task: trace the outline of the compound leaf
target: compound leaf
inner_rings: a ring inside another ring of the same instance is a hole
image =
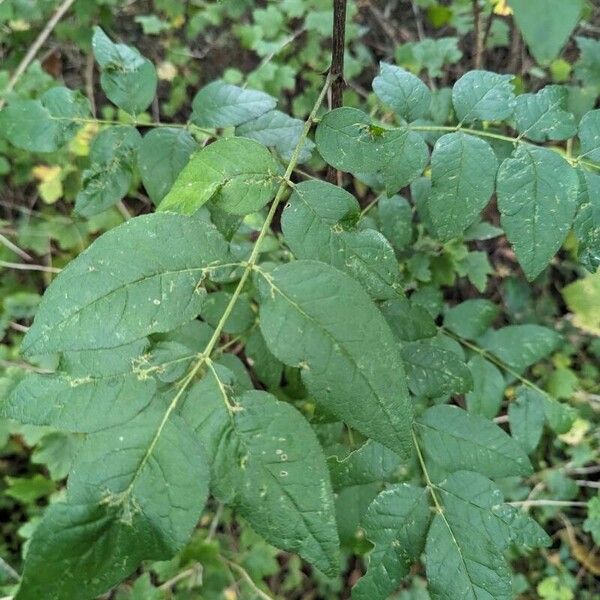
[[[151,103],[155,97],[158,79],[154,65],[134,48],[126,45],[112,42],[102,29],[95,27],[92,42],[92,49],[96,60],[101,70],[100,84],[110,101],[130,114],[136,115],[144,111]]]
[[[520,445],[494,423],[485,418],[465,411],[455,406],[441,405],[429,408],[415,423],[417,433],[421,440],[425,455],[445,469],[451,471],[464,469],[480,472],[489,477],[504,477],[530,474],[532,470],[529,460]]]
[[[439,137],[434,147],[431,159],[431,172],[432,186],[428,201],[428,212],[440,240],[448,240],[459,235],[469,226],[478,220],[479,214],[487,204],[494,191],[496,174],[498,165],[494,152],[486,141],[466,134],[456,132]]]
[[[285,241],[296,257],[302,259],[312,259],[327,263],[353,276],[374,299],[392,298],[401,293],[400,273],[394,251],[382,234],[372,229],[357,230],[356,226],[360,213],[358,202],[350,193],[334,185],[318,181],[305,181],[295,186],[294,191],[282,215],[281,224]]]
[[[199,90],[193,100],[191,120],[196,126],[213,128],[237,126],[256,118],[275,108],[276,104],[275,98],[263,92],[240,87],[217,80]]]
[[[312,261],[297,261],[278,267],[260,281],[261,298],[260,326],[268,347],[277,358],[289,366],[300,367],[303,381],[317,403],[367,436],[380,442],[403,457],[410,454],[412,446],[410,428],[412,413],[408,400],[404,371],[395,340],[383,317],[377,310],[359,284],[348,276],[328,265]]]
[[[183,129],[161,127],[152,130],[144,136],[139,146],[137,154],[137,163],[144,186],[154,204],[158,205],[171,188],[178,175],[188,162],[197,145],[192,136]]]
[[[473,382],[473,389],[467,393],[465,398],[468,411],[482,416],[491,419],[497,415],[502,403],[503,396],[506,383],[502,374],[498,368],[488,360],[476,353],[471,359],[468,364],[471,371]]]
[[[60,351],[108,348],[128,343],[152,333],[167,331],[192,320],[200,311],[206,293],[198,286],[209,272],[228,259],[228,246],[216,229],[204,221],[179,215],[158,213],[134,218],[104,234],[66,267],[47,289],[32,325],[23,342],[23,352],[30,355]]]
[[[280,184],[281,166],[262,144],[249,139],[233,137],[221,139],[206,147],[192,157],[176,179],[171,190],[161,202],[159,210],[177,212],[190,215],[213,198],[215,206],[229,213],[243,215],[258,211],[273,198]]]
[[[578,179],[576,171],[557,153],[550,149],[521,144],[512,156],[503,161],[498,172],[497,183],[498,206],[501,213],[501,222],[507,236],[528,279],[533,280],[540,274],[563,243],[570,228],[577,206]]]

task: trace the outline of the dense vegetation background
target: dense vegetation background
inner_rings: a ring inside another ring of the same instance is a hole
[[[95,114],[63,149],[46,154],[16,149],[0,131],[0,402],[24,372],[53,365],[30,366],[20,358],[19,347],[44,291],[57,272],[89,245],[94,238],[133,216],[154,211],[151,194],[133,160],[124,163],[127,193],[115,206],[88,217],[73,212],[75,200],[90,172],[90,143],[107,122],[131,123],[131,117],[106,100],[91,50],[92,28],[99,24],[112,38],[134,46],[156,65],[159,81],[157,98],[136,124],[143,133],[143,122],[186,123],[196,91],[216,79],[264,91],[278,98],[280,110],[304,120],[314,103],[331,56],[332,6],[329,0],[132,1],[102,0],[0,0],[0,103],[37,97],[58,84],[84,92]],[[539,323],[562,334],[562,341],[527,370],[529,379],[577,412],[570,430],[561,435],[542,431],[539,419],[519,410],[513,382],[494,387],[492,376],[478,379],[472,392],[454,394],[459,405],[499,404],[481,408],[508,429],[509,405],[514,412],[511,430],[528,448],[536,471],[531,477],[502,479],[502,490],[508,499],[529,509],[553,538],[549,548],[512,556],[515,596],[551,600],[592,599],[600,596],[599,412],[600,408],[600,273],[591,274],[579,265],[577,241],[570,235],[558,256],[532,284],[527,283],[510,247],[494,228],[500,218],[494,204],[484,214],[489,229],[472,237],[440,244],[425,235],[410,217],[391,235],[413,246],[402,265],[414,298],[435,317],[459,302],[482,296],[496,304],[495,325]],[[577,119],[597,106],[600,93],[600,7],[596,1],[424,0],[382,2],[360,0],[348,2],[343,104],[369,111],[376,104],[370,86],[381,61],[392,62],[421,76],[434,91],[440,111],[449,110],[446,91],[463,73],[474,68],[513,74],[519,92],[535,92],[550,83],[566,86],[568,109]],[[269,546],[236,515],[212,500],[188,546],[171,561],[147,564],[106,597],[122,599],[160,599],[345,598],[364,570],[363,555],[371,548],[360,526],[366,507],[382,486],[372,483],[337,488],[338,524],[348,567],[339,578],[328,578],[302,563],[300,559]],[[0,419],[0,590],[10,596],[21,568],[24,551],[44,509],[64,495],[65,478],[78,447],[78,436]],[[373,207],[376,198],[363,181],[339,174],[338,179],[384,229],[388,214]],[[395,598],[421,600],[429,598],[422,570],[416,568]],[[22,62],[61,4],[67,9],[29,61]],[[341,435],[337,423],[316,425],[323,446],[331,445]],[[317,155],[301,166],[300,173],[325,176],[327,168]],[[255,238],[261,222],[248,218],[239,244]],[[285,395],[302,405],[299,382],[289,379]],[[248,365],[253,360],[240,344],[232,350]],[[204,144],[211,137],[192,127],[191,132]],[[514,432],[518,422],[527,422],[525,430]]]

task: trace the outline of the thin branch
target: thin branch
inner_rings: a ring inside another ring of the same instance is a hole
[[[539,500],[526,500],[522,501],[508,502],[509,505],[517,507],[521,507],[525,509],[531,506],[552,506],[575,507],[586,507],[588,503],[584,502],[567,501],[553,500],[547,500],[541,499]]]
[[[57,273],[61,272],[61,268],[50,267],[42,265],[28,264],[14,263],[0,260],[0,267],[18,270],[35,271],[39,271],[51,273]]]
[[[346,4],[346,0],[334,0],[333,7],[332,53],[330,72],[331,82],[331,109],[340,108],[343,104],[343,93],[345,85],[343,76],[344,66],[345,38]],[[327,181],[335,184],[338,180],[338,171],[329,165],[327,173]]]
[[[3,91],[4,94],[11,92],[36,55],[55,27],[76,0],[64,0],[50,19],[45,27],[40,33],[23,58]],[[4,105],[6,100],[0,97],[0,110]]]
[[[7,238],[4,235],[0,234],[0,243],[19,256],[25,260],[32,261],[33,259],[29,254],[20,248],[15,244]]]
[[[20,581],[20,576],[16,570],[11,567],[1,556],[0,558],[0,568],[15,581]]]
[[[480,69],[482,64],[483,50],[483,41],[481,23],[481,10],[479,0],[472,0],[474,24],[474,50],[473,65],[474,69]]]
[[[224,562],[232,569],[238,572],[248,584],[257,595],[264,600],[273,600],[273,598],[258,587],[258,586],[244,568],[238,564],[224,557],[221,557]]]

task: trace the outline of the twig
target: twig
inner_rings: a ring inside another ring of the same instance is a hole
[[[24,270],[39,271],[51,273],[60,273],[61,269],[42,265],[14,263],[0,260],[0,267],[1,267],[19,270]]]
[[[346,0],[334,0],[333,7],[332,53],[332,57],[330,71],[331,83],[331,109],[340,108],[343,104],[343,93],[345,85],[343,76],[344,64],[345,40]],[[327,181],[335,184],[338,179],[338,171],[329,165],[327,173]]]
[[[124,218],[125,220],[129,220],[132,216],[125,204],[124,205],[123,201],[119,201],[116,206],[119,211]]]
[[[474,59],[473,63],[474,69],[480,69],[482,64],[483,44],[483,39],[481,33],[481,11],[479,3],[479,0],[472,0],[474,23],[474,38],[475,42],[474,47]]]
[[[2,568],[10,577],[16,581],[20,581],[20,576],[15,569],[13,569],[1,556],[0,558],[0,568]]]
[[[414,14],[417,32],[418,37],[421,42],[425,38],[424,33],[420,11],[414,0],[411,1],[413,14]]]
[[[513,506],[526,508],[530,506],[554,506],[577,507],[586,507],[588,503],[584,502],[567,501],[553,500],[545,500],[541,499],[539,500],[528,500],[511,502],[507,503]]]
[[[30,261],[34,259],[26,252],[20,248],[3,235],[0,233],[0,243],[1,243],[13,252],[15,253],[25,260]]]
[[[224,557],[221,557],[224,562],[232,569],[238,572],[258,596],[264,600],[273,600],[273,598],[258,587],[258,586],[244,568],[238,564]]]
[[[64,0],[58,8],[45,27],[40,33],[23,58],[3,91],[4,94],[11,92],[20,78],[34,59],[38,52],[49,36],[57,24],[72,5],[75,0]],[[0,97],[0,110],[4,105],[6,100]]]

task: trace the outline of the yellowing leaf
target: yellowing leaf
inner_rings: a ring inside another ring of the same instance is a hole
[[[79,129],[76,135],[71,141],[69,145],[69,151],[78,156],[89,156],[91,142],[98,132],[99,128],[97,123],[87,123],[83,128]]]
[[[574,314],[573,321],[576,326],[586,331],[595,335],[600,336],[600,272],[597,272],[575,282],[569,285],[564,288],[562,294],[569,308]]]
[[[38,185],[38,190],[43,201],[47,204],[52,204],[62,197],[63,193],[62,178],[61,180],[62,171],[61,167],[57,165],[52,166],[44,165],[38,165],[32,169],[32,175],[41,182]]]
[[[493,13],[502,16],[507,16],[512,15],[513,11],[507,4],[507,0],[494,0],[494,6]]]
[[[560,440],[564,442],[569,445],[574,446],[579,444],[585,439],[585,435],[588,431],[590,427],[590,423],[583,419],[576,419],[572,426],[568,432],[564,434],[559,436]]]

